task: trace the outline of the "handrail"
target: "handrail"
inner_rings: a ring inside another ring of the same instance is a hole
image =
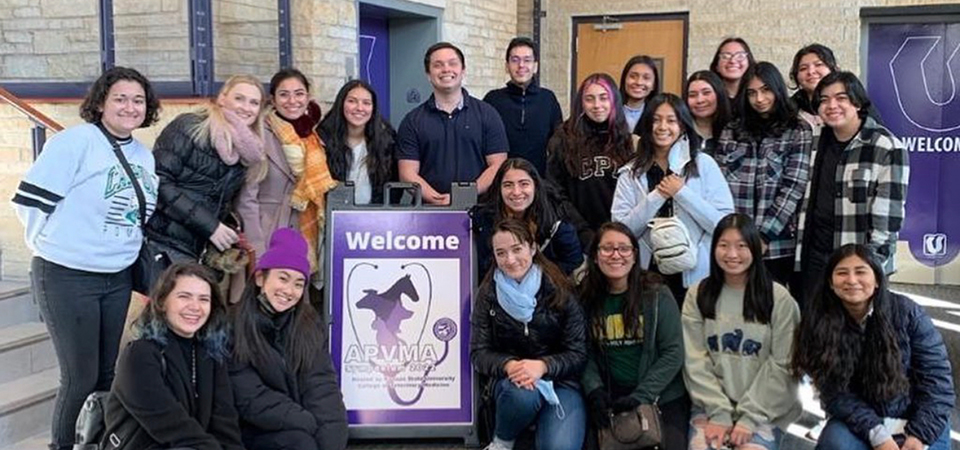
[[[32,120],[36,124],[56,132],[62,131],[64,127],[38,110],[29,105],[7,90],[0,86],[0,100],[4,100]]]

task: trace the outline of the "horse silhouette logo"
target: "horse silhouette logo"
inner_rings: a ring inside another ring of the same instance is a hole
[[[357,308],[370,310],[374,312],[374,318],[370,327],[376,331],[376,340],[379,345],[388,348],[406,343],[399,337],[402,322],[412,317],[414,313],[403,306],[402,298],[405,296],[414,302],[418,302],[420,298],[409,274],[400,278],[387,290],[379,293],[374,289],[363,289],[364,295],[356,304]]]

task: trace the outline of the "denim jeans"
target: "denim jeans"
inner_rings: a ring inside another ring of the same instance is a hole
[[[760,448],[767,450],[778,450],[782,440],[783,432],[781,429],[771,424],[759,424],[754,430],[753,434],[749,442],[751,449]],[[705,438],[705,428],[708,418],[705,412],[701,409],[695,406],[691,410],[690,442],[689,450],[719,450],[707,444]],[[729,447],[721,447],[721,449],[725,449]]]
[[[537,423],[536,450],[580,450],[584,439],[586,420],[586,413],[582,397],[579,390],[554,385],[563,410],[547,403],[537,390],[529,390],[516,387],[509,379],[501,379],[495,386],[496,415],[495,436],[501,440],[514,441],[521,433],[533,423]]]
[[[35,256],[31,264],[32,291],[52,340],[60,367],[60,385],[54,405],[51,433],[52,437],[51,449],[71,449],[75,439],[75,423],[85,398],[93,391],[110,389],[114,374],[114,368],[131,294],[131,271],[126,269],[117,273],[95,273],[72,269],[50,262]]]
[[[839,420],[829,420],[821,433],[817,443],[816,450],[873,450],[868,442],[853,434],[844,422]],[[937,440],[929,446],[928,450],[950,450],[951,446],[950,439],[950,428],[948,421],[948,426]]]

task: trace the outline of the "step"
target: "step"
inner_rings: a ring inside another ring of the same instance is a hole
[[[45,325],[39,322],[29,322],[0,329],[0,384],[31,375],[57,366],[57,360],[53,345]]]
[[[32,436],[20,441],[5,447],[0,447],[0,450],[37,450],[46,449],[50,441],[51,437],[49,429],[48,431]]]
[[[38,321],[40,316],[38,307],[34,302],[29,283],[20,282],[0,281],[0,328],[2,328],[27,322],[34,322]]]
[[[5,447],[41,433],[49,429],[52,415],[54,398],[59,384],[59,368],[53,368],[32,375],[14,380],[0,385],[0,448]]]

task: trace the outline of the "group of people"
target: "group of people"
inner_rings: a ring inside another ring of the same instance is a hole
[[[151,153],[131,132],[157,122],[160,104],[148,80],[133,68],[108,69],[92,86],[80,109],[85,123],[51,137],[12,199],[33,254],[31,283],[60,362],[61,378],[53,419],[51,449],[71,448],[76,417],[87,393],[112,389],[106,417],[108,448],[296,448],[341,449],[347,444],[346,416],[316,305],[322,274],[325,195],[339,183],[351,182],[356,203],[384,203],[384,185],[393,179],[417,183],[425,204],[448,205],[452,182],[474,182],[483,201],[472,211],[480,278],[471,320],[471,358],[477,372],[486,376],[495,417],[491,449],[506,450],[533,424],[539,449],[572,449],[597,445],[594,432],[609,427],[613,414],[656,403],[664,419],[664,449],[777,448],[783,432],[799,413],[796,385],[806,375],[819,391],[829,418],[820,447],[946,448],[954,393],[943,341],[920,306],[886,289],[906,194],[907,154],[880,121],[857,77],[838,68],[832,51],[817,43],[799,50],[789,75],[799,88],[791,98],[776,66],[755,60],[746,41],[733,37],[720,43],[710,69],[691,74],[680,96],[663,92],[654,59],[640,55],[627,61],[618,84],[609,74],[590,74],[580,85],[566,121],[554,93],[538,84],[538,48],[521,36],[510,41],[504,59],[510,82],[479,100],[462,88],[466,65],[462,50],[445,41],[429,47],[422,62],[434,94],[404,117],[396,131],[381,117],[374,88],[359,79],[344,84],[326,115],[311,97],[309,79],[296,69],[281,69],[268,84],[248,75],[231,76],[210,104],[176,118],[161,131]],[[170,264],[150,285],[149,303],[133,326],[137,339],[117,355],[133,283],[133,266],[145,258]],[[669,220],[686,248],[680,262],[651,238],[658,220]],[[252,272],[210,264],[210,258],[238,247],[254,257]]]

